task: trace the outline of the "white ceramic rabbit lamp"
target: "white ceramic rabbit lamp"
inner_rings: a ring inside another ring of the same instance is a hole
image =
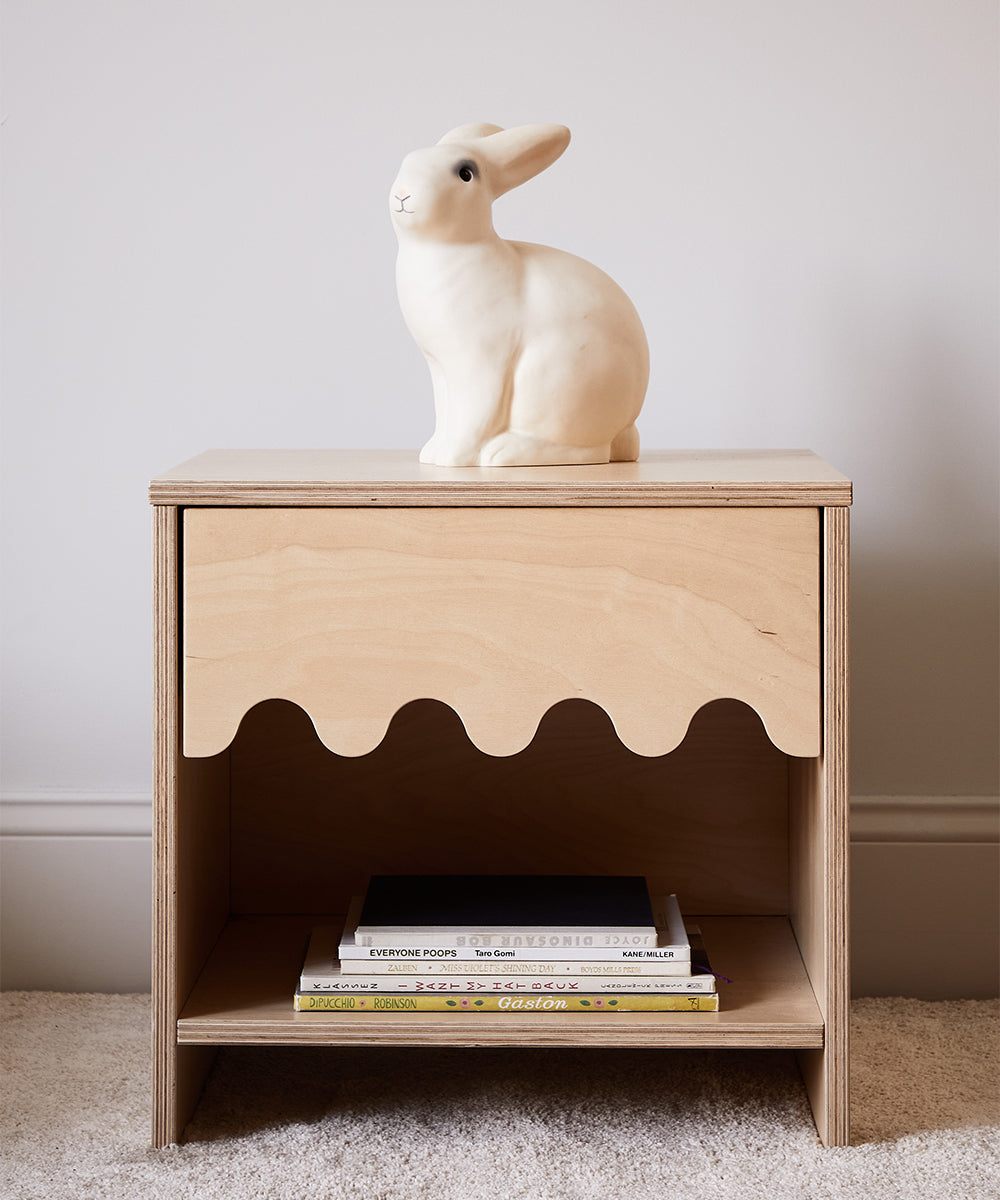
[[[434,393],[435,431],[420,453],[420,462],[442,466],[516,466],[600,463],[638,458],[639,438],[634,422],[643,404],[648,380],[648,348],[642,324],[629,298],[609,276],[581,258],[546,246],[502,240],[493,229],[492,201],[556,161],[571,140],[564,126],[534,124],[504,130],[495,125],[470,124],[447,133],[436,146],[408,154],[392,187],[390,206],[398,239],[397,290],[405,321],[429,365]]]

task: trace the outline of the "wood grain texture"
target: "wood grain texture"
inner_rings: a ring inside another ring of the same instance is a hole
[[[823,1042],[823,1021],[785,917],[698,917],[712,963],[735,982],[721,985],[719,1013],[533,1013],[524,1017],[514,1013],[295,1013],[290,1005],[312,919],[299,916],[269,917],[231,920],[177,1025],[181,1044],[228,1043],[244,1044],[401,1045],[637,1046],[692,1048],[731,1047],[820,1047]]]
[[[547,709],[568,698],[588,698],[609,714],[624,745],[643,755],[664,755],[680,743],[695,711],[724,696],[742,700],[758,712],[773,742],[788,753],[810,757],[820,750],[819,527],[816,509],[492,509],[410,510],[186,509],[184,529],[184,747],[188,756],[214,755],[231,742],[243,714],[262,699],[283,698],[307,710],[325,744],[339,754],[365,755],[379,744],[395,711],[416,697],[438,698],[459,713],[474,744],[488,754],[509,755],[527,747]]]
[[[787,758],[772,745],[754,712],[736,701],[717,701],[697,713],[680,747],[658,759],[635,755],[621,745],[606,714],[588,701],[567,701],[549,711],[527,750],[501,759],[480,753],[470,742],[456,713],[441,703],[427,700],[408,704],[395,715],[385,741],[369,755],[355,758],[331,754],[320,742],[306,713],[287,702],[274,701],[255,707],[244,720],[231,749],[231,846],[232,912],[317,912],[346,904],[365,887],[368,873],[635,874],[646,876],[654,894],[679,893],[687,906],[702,913],[788,913]]]
[[[809,450],[712,450],[644,451],[638,462],[576,467],[484,468],[438,468],[419,464],[416,451],[274,450],[211,450],[158,476],[150,484],[150,500],[157,504],[202,505],[355,506],[501,507],[674,506],[814,506],[851,504],[851,482]]]

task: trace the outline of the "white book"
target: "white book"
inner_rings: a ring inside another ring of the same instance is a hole
[[[643,974],[621,973],[586,974],[555,971],[541,973],[520,971],[516,965],[485,973],[480,972],[480,964],[473,962],[462,964],[466,969],[461,972],[436,973],[425,970],[422,964],[407,965],[404,973],[365,972],[345,973],[337,958],[337,930],[331,926],[319,926],[312,932],[297,991],[307,994],[334,994],[377,993],[383,995],[420,993],[487,996],[494,995],[554,996],[580,994],[713,994],[716,990],[716,977],[707,972],[696,974]]]
[[[629,969],[629,973],[690,974],[691,948],[676,896],[672,895],[652,901],[657,944],[651,947],[630,947],[618,948],[512,944],[516,939],[508,939],[508,945],[478,946],[447,946],[427,945],[383,947],[357,945],[355,929],[362,902],[358,897],[351,902],[338,952],[343,974],[363,972],[396,973],[413,963],[434,973],[460,973],[475,964],[493,974],[498,970],[533,970],[540,965],[551,969],[549,973],[602,973],[607,970]]]

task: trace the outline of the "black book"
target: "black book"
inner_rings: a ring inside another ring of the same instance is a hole
[[[645,880],[642,876],[537,875],[376,875],[370,879],[355,936],[357,944],[370,946],[421,945],[546,946],[656,946],[655,920]]]

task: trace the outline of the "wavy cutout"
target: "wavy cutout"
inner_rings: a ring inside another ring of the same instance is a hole
[[[336,757],[358,759],[373,756],[384,750],[394,738],[400,726],[411,723],[413,714],[434,715],[426,722],[428,735],[443,735],[451,741],[463,738],[471,748],[490,758],[509,758],[527,752],[542,736],[579,735],[581,727],[595,736],[614,740],[624,751],[642,758],[653,759],[673,753],[687,740],[694,728],[716,711],[726,707],[737,708],[754,719],[775,748],[796,757],[812,757],[816,755],[796,755],[774,739],[762,717],[752,706],[737,697],[715,697],[694,709],[682,727],[675,724],[659,741],[659,748],[649,752],[639,748],[624,737],[612,714],[596,702],[583,697],[565,698],[550,705],[536,720],[523,722],[517,727],[524,731],[497,751],[499,737],[477,738],[462,715],[448,702],[429,697],[410,700],[400,705],[378,730],[368,735],[359,749],[345,747],[336,723],[319,723],[303,704],[281,697],[272,697],[250,706],[235,725],[227,742],[211,753],[221,753],[228,749],[259,711],[278,704],[296,710],[311,727],[316,739]]]

